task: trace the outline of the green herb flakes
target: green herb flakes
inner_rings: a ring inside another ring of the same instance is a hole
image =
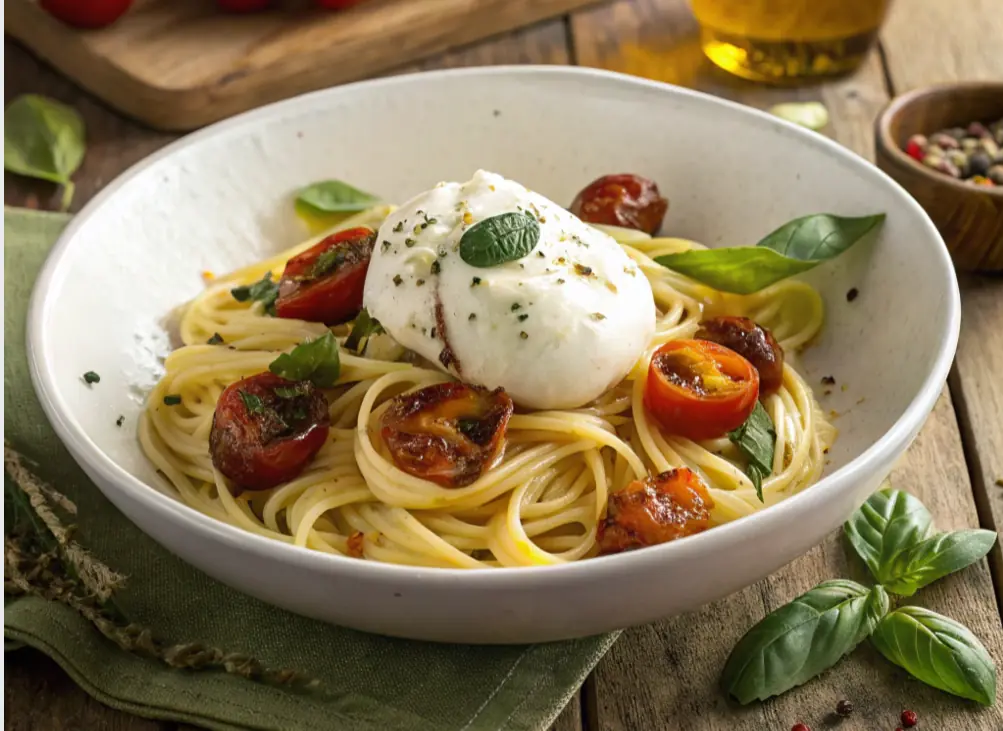
[[[278,297],[279,286],[278,282],[273,281],[272,272],[267,272],[261,280],[252,284],[239,286],[230,290],[234,299],[239,302],[255,301],[262,303],[265,313],[271,316],[275,316],[275,303]]]
[[[85,383],[89,385],[99,383],[101,379],[100,375],[93,371],[89,371],[84,373],[82,377]]]
[[[168,394],[163,397],[163,404],[169,406],[174,406],[178,405],[182,403],[182,398],[180,395],[172,394]]]

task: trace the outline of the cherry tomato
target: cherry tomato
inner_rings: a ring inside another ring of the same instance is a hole
[[[680,340],[667,342],[657,350],[651,360],[643,401],[647,410],[666,432],[695,440],[711,439],[722,436],[741,425],[752,412],[759,395],[759,377],[751,363],[740,355],[724,346],[704,340]]]
[[[668,207],[668,201],[660,195],[657,185],[651,180],[633,174],[617,174],[600,177],[578,193],[569,210],[585,222],[625,227],[653,234],[659,230]]]
[[[108,26],[124,14],[132,4],[132,0],[40,0],[41,7],[59,20],[71,26],[86,29],[95,29]]]
[[[376,233],[369,228],[359,227],[338,232],[327,237],[311,248],[288,261],[279,284],[279,293],[275,304],[277,317],[303,320],[333,325],[351,320],[361,311],[364,285],[370,261]]]
[[[760,396],[767,396],[779,390],[783,379],[784,353],[771,332],[747,317],[722,316],[704,320],[694,336],[699,339],[715,342],[736,352],[750,362],[757,370],[760,381]]]
[[[397,467],[410,474],[436,483],[444,487],[461,487],[471,484],[500,459],[504,449],[507,426],[513,411],[513,401],[502,388],[493,391],[456,382],[447,382],[426,387],[414,392],[396,397],[383,415],[381,434]]]
[[[327,398],[308,381],[289,381],[268,371],[240,380],[225,389],[217,402],[210,437],[210,450],[214,467],[240,487],[250,490],[268,489],[294,478],[306,467],[326,441],[330,425]]]
[[[317,6],[328,9],[346,9],[363,1],[361,0],[314,0]]]
[[[225,12],[238,13],[254,12],[266,9],[272,4],[272,0],[216,0],[217,7]]]
[[[710,525],[710,511],[715,505],[700,478],[688,468],[679,468],[657,475],[634,481],[625,488],[609,495],[606,516],[599,521],[597,535],[600,554],[605,555],[664,543],[705,531]]]

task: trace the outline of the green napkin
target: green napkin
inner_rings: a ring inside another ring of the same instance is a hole
[[[261,682],[218,670],[177,670],[157,659],[124,651],[100,633],[91,622],[63,603],[28,595],[5,595],[5,650],[23,643],[51,655],[90,695],[107,704],[142,716],[188,722],[214,729],[418,731],[546,729],[616,637],[611,635],[561,643],[505,647],[446,645],[397,640],[326,625],[276,609],[219,584],[175,557],[143,534],[112,506],[76,465],[52,431],[34,395],[29,379],[25,351],[25,316],[31,286],[50,247],[68,220],[64,215],[5,208],[4,235],[5,297],[5,443],[19,453],[35,474],[77,504],[74,538],[97,559],[128,578],[125,586],[115,592],[114,602],[124,619],[150,629],[163,643],[194,643],[250,657],[268,667],[294,669],[319,682],[313,689],[298,689]]]

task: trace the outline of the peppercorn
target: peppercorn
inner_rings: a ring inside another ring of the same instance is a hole
[[[900,718],[902,725],[906,728],[914,727],[918,722],[918,717],[915,711],[909,710],[903,710]]]
[[[836,706],[836,713],[841,717],[847,717],[851,715],[853,710],[853,704],[848,700],[844,699],[839,701]]]
[[[928,141],[925,136],[917,134],[910,137],[906,146],[906,152],[912,157],[917,160],[922,161],[925,154],[925,151],[928,146]]]
[[[988,128],[983,124],[977,121],[969,124],[967,130],[969,136],[980,138],[991,135]]]
[[[969,156],[968,161],[968,169],[970,172],[970,176],[985,176],[992,164],[992,159],[985,151],[976,151]]]
[[[803,723],[799,722],[792,727],[791,731],[811,731],[810,727]]]
[[[953,149],[957,149],[960,147],[959,140],[952,136],[942,132],[933,134],[929,139],[931,143],[945,150]]]
[[[996,164],[989,168],[987,172],[987,177],[996,185],[1003,186],[1003,163],[999,164]]]

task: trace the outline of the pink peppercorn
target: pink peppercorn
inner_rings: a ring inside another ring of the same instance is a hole
[[[906,728],[914,727],[918,722],[918,716],[913,710],[903,710],[900,718],[902,725]]]

